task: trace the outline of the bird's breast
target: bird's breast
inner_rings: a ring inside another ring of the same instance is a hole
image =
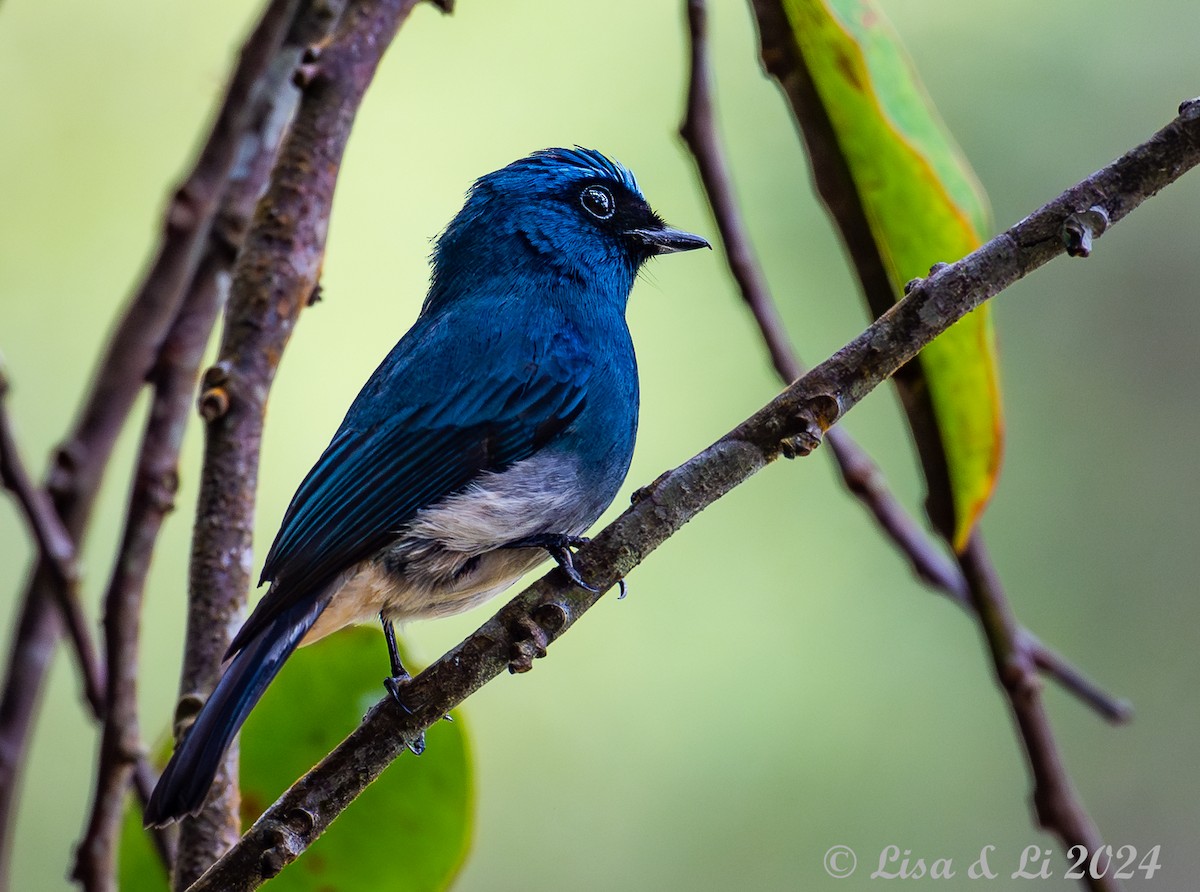
[[[504,470],[483,473],[464,489],[420,510],[400,532],[396,540],[351,574],[310,636],[311,641],[349,622],[366,620],[380,612],[397,620],[449,615],[465,610],[499,593],[548,557],[542,548],[503,548],[508,543],[542,534],[580,535],[587,530],[615,495],[598,486],[577,458],[546,449]]]
[[[391,550],[401,555],[420,549],[419,543],[435,544],[443,549],[469,556],[481,555],[513,541],[544,533],[580,534],[591,525],[611,500],[612,494],[596,492],[578,457],[549,449],[544,450],[500,472],[484,472],[465,488],[418,512]]]

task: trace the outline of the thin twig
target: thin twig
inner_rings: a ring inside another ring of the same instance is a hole
[[[38,561],[46,566],[54,576],[54,594],[59,598],[59,609],[67,621],[67,629],[83,668],[85,694],[94,708],[100,701],[98,658],[90,634],[88,622],[78,596],[79,576],[74,543],[45,492],[34,484],[19,453],[6,405],[9,382],[4,369],[0,367],[0,483],[12,492],[25,515],[38,549]]]
[[[961,606],[969,608],[970,604],[966,582],[958,568],[934,542],[917,521],[902,505],[891,490],[883,473],[867,452],[842,428],[834,428],[829,433],[827,440],[845,485],[870,511],[885,534],[908,560],[915,574],[934,589],[950,598]]]
[[[52,568],[61,587],[73,588],[79,583],[74,543],[56,513],[48,496],[32,482],[18,449],[7,409],[7,398],[10,386],[5,369],[0,365],[0,483],[12,493],[25,516],[40,554]]]
[[[1061,686],[1088,704],[1112,723],[1119,724],[1130,721],[1134,714],[1133,705],[1127,699],[1113,696],[1105,691],[1062,656],[1042,643],[1027,629],[1019,628],[1017,639],[1018,648],[1031,656],[1035,664],[1042,673],[1052,678]]]
[[[634,504],[579,551],[575,562],[582,576],[604,591],[613,586],[697,513],[782,455],[800,455],[817,443],[821,433],[958,319],[1065,250],[1059,232],[1076,208],[1104,207],[1113,223],[1200,161],[1200,101],[1185,103],[1178,118],[1145,143],[1071,189],[962,260],[939,268],[844,348],[791,385],[765,407],[700,454],[635,494]],[[274,803],[227,854],[191,888],[191,892],[234,892],[256,888],[296,858],[326,829],[333,819],[407,747],[405,743],[504,670],[524,671],[601,596],[569,585],[556,569],[515,597],[477,631],[420,674],[405,691],[409,713],[385,696],[345,741]]]
[[[206,422],[206,441],[189,575],[188,629],[175,726],[181,732],[218,678],[226,650],[244,610],[250,579],[254,502],[266,398],[281,357],[302,309],[309,304],[318,283],[335,183],[355,114],[384,52],[418,0],[350,0],[330,37],[308,51],[294,76],[302,97],[235,267],[218,360],[204,375],[199,407]],[[236,745],[230,748],[204,809],[183,821],[172,885],[185,889],[239,837],[240,827]]]
[[[752,313],[778,376],[786,385],[800,377],[804,369],[786,332],[736,199],[734,188],[716,126],[705,4],[700,0],[690,0],[686,3],[690,42],[690,62],[685,115],[678,132],[695,160],[718,229],[728,265],[742,297]]]
[[[1035,642],[1017,623],[988,558],[980,530],[974,530],[969,550],[959,558],[970,596],[992,652],[1000,684],[1012,703],[1019,733],[1033,769],[1038,821],[1070,846],[1082,844],[1095,851],[1100,839],[1080,800],[1074,795],[1035,686],[1026,684],[1019,691],[1005,674],[1005,666],[1023,665],[1035,678],[1038,666],[1047,666],[1052,676],[1089,704],[1099,704],[1101,713],[1114,721],[1130,717],[1128,705],[1099,691],[1061,658]],[[782,5],[776,0],[754,0],[764,63],[780,85],[792,109],[808,151],[817,188],[841,234],[872,310],[878,315],[888,313],[894,298],[881,253],[868,224],[866,211],[831,122]],[[946,456],[921,367],[915,362],[897,382],[922,462],[928,486],[927,511],[936,529],[946,540],[952,539],[955,522]],[[1055,232],[1044,235],[1073,256],[1088,256],[1093,225],[1101,228],[1106,217],[1084,202],[1066,210]],[[1084,876],[1083,883],[1093,889],[1116,889],[1115,880]],[[1084,226],[1079,214],[1091,214],[1095,221]]]
[[[58,637],[60,616],[66,619],[67,631],[79,663],[85,699],[94,712],[103,708],[102,671],[89,625],[78,595],[79,578],[74,541],[46,492],[34,484],[19,453],[7,409],[8,379],[0,368],[0,483],[12,492],[25,515],[38,550],[35,560],[37,569],[30,591],[36,590],[45,610],[29,611],[31,601],[27,601],[16,634],[17,641],[27,644],[22,654],[13,654],[9,675],[10,683],[35,682],[30,670],[43,666],[49,656],[29,646],[45,634]],[[14,802],[16,781],[36,697],[10,686],[0,706],[0,811],[7,815]],[[0,888],[7,889],[8,845],[1,843]]]

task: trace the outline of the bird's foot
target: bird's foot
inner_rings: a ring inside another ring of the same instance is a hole
[[[414,711],[404,702],[403,691],[412,682],[412,676],[400,666],[399,671],[384,679],[383,685],[393,699],[404,712],[411,715]],[[426,744],[425,735],[423,730],[411,739],[405,740],[405,745],[414,755],[419,756],[424,752]]]
[[[384,679],[383,683],[385,688],[398,705],[407,713],[412,715],[413,711],[405,703],[402,692],[412,681],[412,676],[404,670],[402,674],[398,674],[390,676]]]
[[[501,547],[508,548],[541,548],[546,550],[573,584],[587,591],[598,594],[600,590],[589,584],[583,579],[574,565],[572,549],[583,545],[590,541],[588,537],[559,534],[540,534],[512,541]]]
[[[391,673],[384,681],[385,688],[399,706],[410,715],[414,712],[405,702],[402,692],[412,681],[412,676],[404,667],[400,658],[393,624],[381,611],[380,618],[388,649]],[[425,734],[422,732],[410,742],[406,742],[408,749],[416,755],[420,755],[425,749]],[[453,721],[451,715],[447,714],[442,717],[448,721]]]

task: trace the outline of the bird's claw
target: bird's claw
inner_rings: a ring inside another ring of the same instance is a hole
[[[547,548],[547,550],[563,572],[574,585],[594,594],[599,594],[600,590],[586,582],[579,573],[574,564],[572,551],[567,545],[560,548]]]
[[[384,686],[392,698],[403,711],[409,715],[413,714],[413,710],[405,703],[402,692],[412,681],[412,676],[404,670],[399,673],[384,679]],[[418,757],[424,752],[426,745],[425,735],[422,730],[414,738],[404,740],[407,749]]]
[[[520,548],[531,547],[544,549],[555,561],[572,584],[594,594],[600,594],[601,590],[583,579],[574,563],[574,555],[571,549],[590,543],[589,537],[560,534],[543,534],[523,538],[504,544],[503,548]],[[625,579],[621,578],[618,582],[619,590],[618,599],[625,599],[628,589]]]
[[[586,544],[591,540],[587,537],[562,534],[541,534],[527,537],[507,543],[502,547],[509,548],[542,548],[553,558],[563,572],[574,585],[597,595],[600,590],[586,582],[579,573],[574,564],[572,549]]]
[[[385,688],[394,700],[406,713],[411,714],[413,712],[405,703],[401,693],[403,689],[411,683],[412,677],[406,671],[403,674],[395,675],[385,678],[383,683]]]

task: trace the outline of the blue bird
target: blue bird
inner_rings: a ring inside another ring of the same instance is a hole
[[[432,283],[418,319],[367,381],[324,453],[297,489],[266,559],[261,581],[272,584],[230,645],[224,674],[170,760],[144,812],[146,825],[159,825],[199,810],[233,736],[293,650],[355,622],[381,620],[392,664],[388,688],[398,700],[407,675],[396,652],[393,622],[458,613],[500,593],[550,554],[576,584],[587,587],[573,567],[570,550],[616,496],[631,461],[638,417],[638,380],[634,350],[624,314],[640,266],[652,256],[709,246],[704,238],[666,226],[647,204],[631,172],[593,149],[542,150],[479,179],[469,191],[464,206],[438,239],[432,257]]]

